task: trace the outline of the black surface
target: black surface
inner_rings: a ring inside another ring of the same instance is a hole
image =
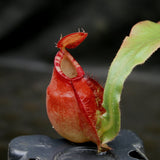
[[[109,145],[112,149],[111,151],[105,152],[98,154],[97,151],[96,145],[92,143],[88,143],[78,144],[70,142],[64,139],[51,139],[50,137],[43,135],[39,135],[21,136],[14,139],[10,142],[9,147],[8,155],[9,155],[8,159],[11,160],[147,160],[147,157],[145,156],[142,142],[133,132],[126,130],[122,130],[117,137],[113,141],[109,143]]]

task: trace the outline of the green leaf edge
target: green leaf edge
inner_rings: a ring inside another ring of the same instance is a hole
[[[136,65],[143,64],[160,46],[160,24],[152,22],[153,21],[145,20],[147,21],[142,21],[134,25],[131,30],[130,35],[125,38],[119,50],[110,67],[104,90],[102,107],[103,106],[106,110],[107,112],[102,115],[98,114],[97,122],[98,130],[98,134],[101,140],[102,144],[106,143],[114,139],[118,134],[120,130],[121,126],[121,118],[119,104],[123,87],[124,83],[126,79]]]

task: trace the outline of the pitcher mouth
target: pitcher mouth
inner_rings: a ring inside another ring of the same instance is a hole
[[[54,65],[58,73],[64,78],[68,80],[74,80],[82,78],[84,76],[84,72],[82,68],[78,63],[67,50],[60,50],[57,54],[54,61]]]

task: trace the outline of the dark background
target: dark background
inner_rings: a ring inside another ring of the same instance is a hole
[[[107,73],[107,68],[111,62],[119,48],[125,36],[129,34],[131,27],[138,22],[144,20],[151,20],[157,23],[160,19],[160,0],[83,0],[79,1],[67,0],[68,1],[61,0],[57,1],[51,0],[6,0],[0,2],[0,159],[7,159],[7,146],[10,140],[17,136],[29,134],[45,134],[55,138],[59,137],[52,129],[47,117],[45,107],[45,91],[50,79],[53,65],[53,60],[57,50],[55,44],[59,39],[61,34],[64,35],[77,31],[81,27],[89,34],[87,39],[77,48],[71,51],[80,64],[98,80],[104,85]],[[137,133],[144,142],[145,149],[149,158],[155,160],[160,157],[159,149],[160,144],[160,73],[159,75],[160,57],[158,50],[145,65],[138,67],[128,79],[126,83],[122,97],[121,105],[122,115],[122,128],[130,129]]]
[[[54,43],[59,40],[60,34],[65,35],[77,31],[81,26],[90,34],[86,42],[79,49],[80,54],[78,55],[80,59],[85,59],[90,58],[98,60],[107,60],[110,62],[113,58],[125,36],[129,33],[131,27],[136,23],[143,20],[151,20],[156,22],[159,21],[160,9],[159,11],[160,2],[157,0],[150,1],[146,0],[97,0],[92,1],[88,0],[75,1],[71,0],[66,1],[58,0],[60,1],[46,0],[33,0],[35,1],[27,0],[17,0],[13,1],[8,0],[0,2],[0,53],[2,56],[23,57],[23,58],[40,60],[48,62],[52,62],[54,55],[57,50]],[[156,56],[154,60],[158,63]]]

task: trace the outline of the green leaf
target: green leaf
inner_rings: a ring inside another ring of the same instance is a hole
[[[160,47],[160,24],[149,21],[142,21],[133,26],[131,30],[130,35],[125,38],[118,52],[111,65],[109,70],[104,92],[103,99],[103,106],[106,110],[107,112],[101,116],[99,116],[97,121],[99,126],[98,133],[101,139],[102,143],[106,143],[114,139],[119,132],[120,128],[121,121],[120,118],[120,111],[119,106],[120,98],[124,82],[135,66],[144,63],[152,54],[154,52]]]

